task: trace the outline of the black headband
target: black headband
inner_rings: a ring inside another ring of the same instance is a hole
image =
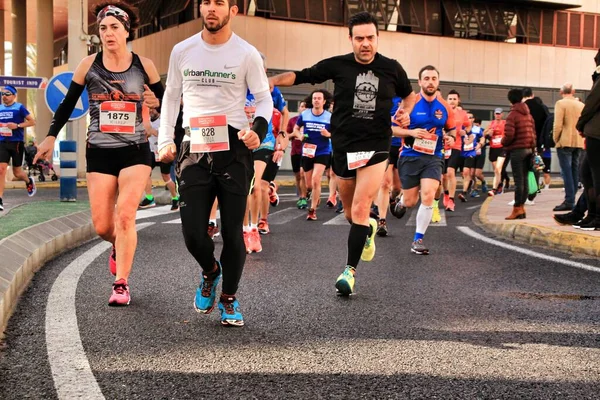
[[[112,16],[119,20],[124,26],[126,31],[130,32],[130,19],[128,14],[123,10],[113,5],[109,5],[105,7],[98,13],[97,20],[98,26],[102,20],[108,16]]]

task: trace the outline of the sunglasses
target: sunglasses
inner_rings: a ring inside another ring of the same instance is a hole
[[[6,97],[11,96],[14,94],[10,92],[2,92],[2,96]]]

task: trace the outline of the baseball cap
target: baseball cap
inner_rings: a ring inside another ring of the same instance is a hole
[[[496,108],[494,111],[495,114],[498,114],[503,113],[503,109],[501,108]]]

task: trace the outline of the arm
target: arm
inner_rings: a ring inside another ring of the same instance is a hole
[[[247,55],[245,62],[246,62],[247,72],[245,77],[246,85],[255,98],[256,109],[253,124],[250,130],[240,131],[240,138],[249,149],[257,148],[260,144],[267,134],[268,127],[273,113],[273,101],[269,84],[264,68],[262,58],[257,50],[253,48],[253,51]],[[258,144],[253,137],[253,133],[257,135]]]
[[[12,129],[25,128],[35,126],[36,122],[32,115],[27,112],[27,114],[24,118],[24,122],[19,123],[13,125],[15,126],[11,128],[11,124],[8,124],[8,128]]]
[[[159,158],[162,162],[169,163],[175,158],[176,148],[174,141],[174,131],[180,109],[182,89],[182,78],[179,66],[179,56],[177,45],[171,52],[167,77],[167,86],[162,99],[161,118],[158,134],[158,141],[157,148],[159,152]]]
[[[148,76],[149,80],[149,86],[145,85],[145,89],[143,97],[144,99],[144,103],[147,107],[160,109],[160,100],[164,94],[164,88],[161,81],[160,76],[153,62],[149,59],[144,57],[140,57],[140,61],[142,62],[142,65]]]
[[[553,129],[553,139],[556,144],[559,140],[562,133],[563,128],[564,116],[564,110],[563,106],[560,102],[556,102],[555,107],[555,115]]]
[[[397,111],[395,117],[400,123],[399,125],[405,127],[410,125],[410,114],[413,110],[418,97],[413,91],[412,86],[407,76],[406,72],[400,64],[396,62],[397,73],[397,77],[395,89],[396,95],[402,98],[402,104]]]
[[[577,123],[576,127],[578,131],[583,132],[585,126],[593,117],[600,108],[600,80],[597,80],[593,86],[591,91],[586,99],[585,104],[580,117]]]
[[[269,78],[269,83],[271,87],[278,86],[291,86],[306,83],[314,84],[321,83],[333,78],[335,73],[334,62],[332,58],[323,60],[312,66],[299,71],[294,72],[292,71],[277,75]]]

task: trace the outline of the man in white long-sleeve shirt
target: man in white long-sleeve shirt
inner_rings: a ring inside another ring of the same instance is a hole
[[[202,0],[200,8],[205,27],[201,32],[177,44],[171,54],[167,82],[167,89],[163,98],[158,148],[161,161],[168,162],[177,156],[173,136],[181,96],[183,95],[183,126],[186,130],[176,168],[179,181],[181,218],[186,246],[202,268],[200,284],[196,291],[194,306],[198,312],[208,314],[213,310],[216,299],[216,290],[219,280],[223,278],[222,292],[218,305],[221,315],[221,323],[225,326],[242,326],[244,322],[236,295],[246,256],[242,232],[243,217],[254,174],[251,150],[258,148],[266,133],[273,106],[268,82],[259,51],[231,31],[231,20],[239,12],[235,0]],[[214,258],[214,244],[207,234],[209,214],[216,196],[221,212],[223,247],[220,260]],[[244,108],[247,90],[254,94],[256,101],[256,112],[253,125],[249,130]]]

